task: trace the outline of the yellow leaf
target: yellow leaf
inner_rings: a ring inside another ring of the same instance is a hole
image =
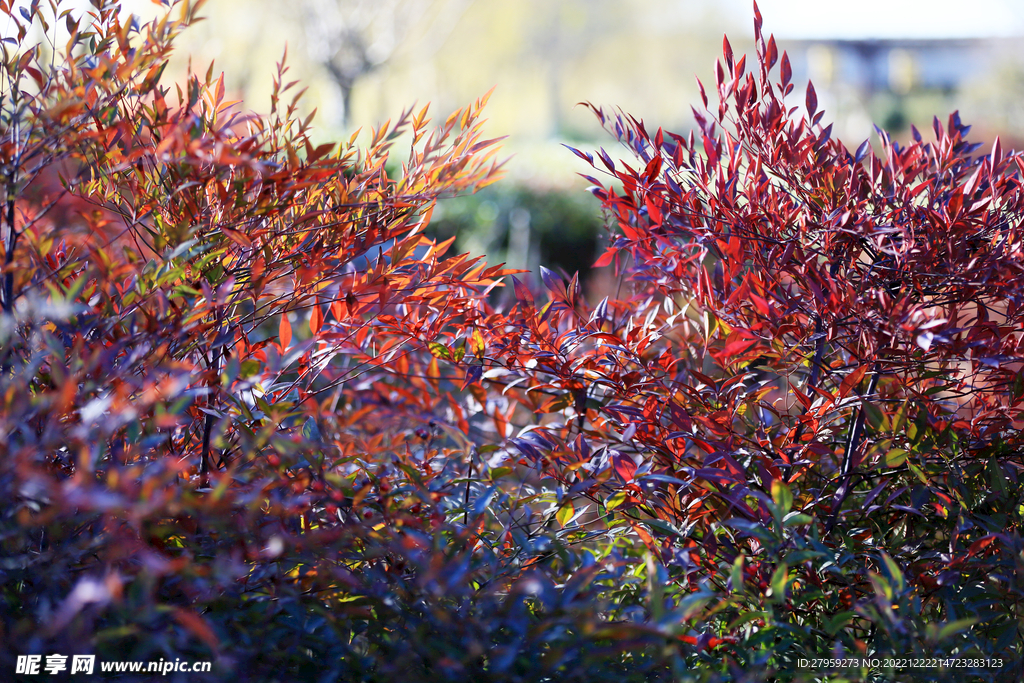
[[[562,527],[566,526],[572,518],[575,511],[572,501],[567,501],[558,511],[556,514],[556,519]]]
[[[620,506],[626,501],[627,495],[624,491],[619,491],[608,498],[605,502],[605,506],[608,511],[610,511]]]
[[[475,356],[479,357],[483,357],[486,347],[485,341],[479,329],[474,329],[470,339],[470,349]]]

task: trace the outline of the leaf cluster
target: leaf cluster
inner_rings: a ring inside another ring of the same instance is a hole
[[[211,70],[172,90],[161,78],[175,35],[195,19],[196,4],[178,3],[149,25],[122,16],[115,2],[97,0],[81,20],[54,4],[4,9],[19,30],[5,42],[0,113],[0,181],[4,186],[0,312],[0,489],[8,502],[0,518],[0,667],[27,653],[77,652],[84,643],[106,660],[215,659],[214,681],[245,673],[258,680],[811,680],[832,674],[799,668],[799,658],[997,658],[1003,666],[835,672],[836,679],[1003,680],[1021,660],[1024,359],[1021,355],[1021,157],[999,146],[980,156],[956,114],[904,147],[885,136],[851,153],[824,125],[811,84],[802,109],[790,106],[792,68],[755,16],[754,71],[726,40],[715,78],[716,106],[705,96],[692,133],[648,132],[642,121],[620,112],[593,111],[636,161],[580,151],[607,222],[609,246],[597,264],[615,268],[617,291],[592,304],[579,280],[541,268],[542,289],[425,235],[438,198],[483,188],[501,175],[480,120],[486,97],[431,127],[424,107],[370,132],[368,144],[313,145],[282,62],[268,117],[242,114]],[[489,294],[508,285],[505,306]]]

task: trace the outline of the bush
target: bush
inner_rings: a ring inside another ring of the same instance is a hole
[[[722,656],[793,675],[798,658],[856,656],[1002,660],[1004,667],[971,670],[978,678],[1012,678],[1019,661],[1022,386],[1020,284],[1021,157],[1004,154],[997,138],[990,154],[977,156],[956,113],[926,142],[915,128],[913,142],[903,148],[880,130],[880,155],[866,141],[852,154],[822,125],[812,84],[807,86],[803,116],[783,102],[793,88],[788,57],[762,36],[757,14],[755,72],[749,75],[727,40],[716,72],[717,108],[696,112],[697,134],[650,133],[633,117],[594,112],[640,162],[636,169],[601,155],[576,153],[622,186],[622,192],[593,177],[594,193],[614,218],[615,241],[598,262],[614,263],[632,285],[631,297],[603,303],[585,321],[593,346],[580,345],[571,358],[553,357],[561,382],[577,371],[588,400],[597,398],[589,445],[599,436],[613,466],[605,501],[656,532],[646,541],[670,568],[678,545],[690,547],[690,562],[677,563],[678,582],[696,576],[717,586],[721,600],[704,624],[739,643],[723,645]],[[959,679],[963,672],[937,667],[899,674],[916,680]],[[629,446],[614,445],[615,431],[628,438]],[[557,440],[570,449],[569,432]],[[557,300],[564,290],[551,282]]]
[[[540,190],[524,186],[496,184],[476,194],[457,197],[440,203],[428,231],[439,239],[456,238],[455,246],[461,251],[472,251],[474,246],[482,247],[489,258],[513,263],[512,259],[526,257],[520,265],[536,272],[538,263],[568,273],[577,273],[585,281],[598,252],[598,239],[602,224],[600,213],[585,194],[554,189]],[[526,230],[527,239],[517,245],[513,233]],[[515,253],[515,246],[526,247],[527,254]]]
[[[930,143],[863,145],[853,154],[830,136],[809,85],[803,115],[783,102],[793,88],[788,60],[756,26],[757,69],[749,76],[726,40],[715,112],[695,111],[700,134],[648,133],[641,120],[594,111],[637,158],[636,166],[578,151],[606,179],[590,179],[609,222],[610,246],[598,263],[615,266],[623,286],[595,307],[582,300],[580,282],[542,269],[544,293],[424,235],[438,197],[484,187],[500,174],[478,125],[482,100],[430,130],[423,109],[372,132],[369,146],[313,147],[280,71],[269,117],[241,116],[224,100],[222,80],[193,78],[172,97],[160,79],[174,36],[192,20],[195,7],[144,26],[120,19],[117,3],[99,2],[87,25],[36,7],[8,14],[19,35],[4,54],[10,88],[2,100],[4,216],[0,487],[9,503],[0,522],[0,667],[14,667],[17,655],[94,652],[100,660],[215,660],[209,679],[409,681],[815,680],[827,674],[798,664],[814,657],[949,658],[941,667],[844,671],[848,678],[1012,680],[1021,659],[1021,441],[1020,158],[999,148],[979,157],[955,114]],[[25,42],[32,30],[54,31],[57,17],[71,38],[51,56]],[[399,175],[389,171],[390,147],[401,139],[413,145]],[[489,292],[509,281],[514,302],[507,310],[491,306]]]

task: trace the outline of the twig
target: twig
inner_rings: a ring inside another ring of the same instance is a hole
[[[857,411],[851,426],[841,468],[841,483],[834,496],[833,503],[823,536],[827,536],[833,528],[837,520],[840,509],[851,489],[854,463],[854,454],[860,446],[864,430],[865,412],[862,405]],[[866,393],[867,396],[874,395],[880,375],[877,365],[872,373]]]

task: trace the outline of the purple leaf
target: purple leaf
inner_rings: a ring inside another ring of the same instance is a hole
[[[861,162],[867,155],[871,148],[870,144],[870,140],[865,140],[858,148],[856,152],[855,159],[857,163]]]
[[[551,292],[564,292],[565,288],[561,278],[546,267],[540,265],[540,271],[543,283]]]

